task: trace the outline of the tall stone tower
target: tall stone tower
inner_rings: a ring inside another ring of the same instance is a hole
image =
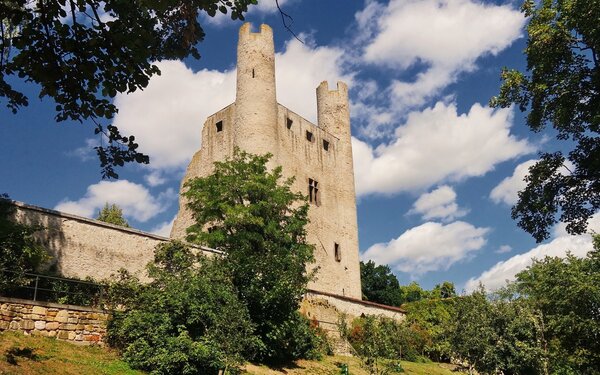
[[[246,23],[239,30],[236,101],[207,118],[202,129],[202,147],[192,158],[182,184],[188,179],[211,174],[214,161],[221,161],[232,155],[235,147],[254,154],[273,153],[272,165],[281,165],[285,177],[295,176],[293,189],[309,196],[310,204],[307,240],[315,246],[315,264],[310,267],[319,267],[316,280],[308,286],[311,290],[361,299],[357,222],[348,97],[348,87],[340,81],[334,90],[330,90],[326,81],[321,83],[317,89],[318,127],[280,104],[276,100],[274,45],[272,29],[266,25],[261,25],[259,33],[252,32],[250,23]],[[180,208],[171,233],[172,238],[185,238],[186,229],[192,224],[192,216],[185,206],[185,200],[180,197]]]

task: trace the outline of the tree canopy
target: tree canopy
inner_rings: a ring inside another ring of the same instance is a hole
[[[15,206],[8,200],[8,196],[0,193],[0,291],[4,290],[8,290],[13,287],[26,284],[30,280],[24,273],[35,271],[39,265],[49,258],[45,249],[35,241],[33,234],[37,231],[42,229],[41,227],[25,225],[14,220],[15,210]]]
[[[217,12],[230,13],[232,20],[243,19],[249,5],[256,4],[258,0],[154,0],[134,1],[112,0],[65,0],[53,1],[31,0],[5,0],[0,3],[0,96],[14,113],[28,104],[30,98],[13,87],[16,79],[40,85],[39,96],[52,98],[56,104],[56,121],[70,120],[89,123],[94,126],[96,134],[104,135],[108,143],[95,147],[100,160],[103,177],[118,178],[114,168],[128,162],[149,163],[148,156],[139,151],[133,135],[123,135],[110,122],[118,110],[111,100],[119,93],[130,93],[147,86],[151,77],[161,73],[154,62],[169,59],[180,59],[190,56],[200,58],[197,43],[203,40],[205,33],[198,21],[200,13],[215,16]]]
[[[307,271],[307,265],[313,261],[314,246],[306,242],[305,226],[308,221],[308,206],[306,197],[291,190],[293,179],[283,179],[281,166],[271,170],[266,166],[271,155],[257,156],[236,149],[233,156],[224,162],[216,162],[213,174],[188,181],[185,185],[187,190],[184,194],[196,223],[188,229],[188,241],[224,251],[239,298],[248,306],[251,318],[256,325],[256,331],[263,344],[258,354],[259,359],[275,361],[306,357],[316,344],[314,335],[310,334],[307,320],[299,315],[298,308],[312,274]]]
[[[539,132],[550,126],[555,131],[557,139],[564,141],[560,150],[542,153],[538,162],[530,168],[526,188],[519,193],[519,200],[512,210],[512,217],[518,221],[518,225],[528,232],[539,242],[549,237],[551,227],[559,221],[567,223],[566,230],[572,234],[580,234],[586,231],[588,219],[600,209],[600,0],[546,0],[542,1],[526,0],[522,8],[523,13],[530,18],[527,30],[528,39],[525,51],[527,58],[527,73],[505,68],[502,73],[503,82],[499,95],[491,100],[490,105],[497,107],[507,107],[514,104],[522,111],[527,112],[526,123],[532,131]],[[571,151],[563,153],[563,148]]]
[[[118,205],[105,203],[104,207],[101,210],[96,218],[97,220],[112,224],[121,226],[126,227],[130,227],[127,221],[123,216],[122,209]]]

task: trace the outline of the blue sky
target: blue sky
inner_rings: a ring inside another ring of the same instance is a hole
[[[344,80],[350,88],[361,257],[390,265],[402,284],[415,280],[428,289],[445,280],[453,281],[460,290],[474,288],[480,280],[491,289],[499,286],[529,264],[532,256],[563,255],[569,250],[582,257],[591,247],[590,236],[567,236],[562,225],[556,226],[552,238],[539,246],[510,219],[510,210],[528,167],[539,151],[560,149],[550,133],[530,133],[517,109],[489,109],[488,100],[498,92],[500,68],[507,66],[524,69],[524,19],[518,8],[520,3],[508,1],[445,0],[333,1],[288,0],[279,2],[294,19],[293,28],[306,43],[297,42],[283,27],[273,1],[264,1],[246,17],[252,24],[269,23],[274,29],[276,49],[277,93],[279,102],[312,121],[316,118],[315,89],[320,81]],[[146,90],[114,99],[120,111],[114,121],[124,134],[135,133],[142,151],[151,156],[150,166],[131,165],[119,170],[119,181],[102,181],[93,146],[99,142],[89,125],[74,123],[54,123],[53,102],[37,99],[39,88],[16,81],[16,86],[30,95],[31,105],[15,115],[0,107],[0,192],[8,193],[13,199],[93,218],[105,201],[120,204],[133,227],[166,235],[176,213],[179,184],[188,161],[199,147],[203,119],[234,101],[237,30],[242,23],[219,17],[202,19],[208,37],[200,46],[201,60],[158,62],[163,75],[153,78]],[[591,228],[600,229],[600,220],[593,218]]]

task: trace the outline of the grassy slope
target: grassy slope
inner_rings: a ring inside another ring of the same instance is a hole
[[[259,366],[250,364],[246,366],[246,373],[252,375],[278,375],[282,374],[293,375],[301,374],[322,375],[331,375],[340,373],[336,363],[346,363],[349,367],[349,373],[352,375],[369,375],[368,371],[362,368],[357,358],[337,356],[335,357],[327,357],[318,362],[301,360],[296,362],[295,366],[289,366],[281,368],[269,368],[265,366]],[[435,363],[415,363],[402,361],[401,364],[405,371],[404,374],[411,375],[457,375],[451,370],[453,366]]]
[[[116,353],[105,348],[84,346],[80,346],[49,338],[25,336],[19,333],[11,332],[0,333],[0,375],[35,375],[39,374],[50,375],[54,374],[77,375],[97,374],[110,375],[140,375],[145,373],[130,369],[128,365],[119,359]],[[293,375],[303,374],[322,375],[340,374],[336,362],[347,363],[351,375],[368,375],[368,372],[361,368],[359,360],[355,357],[325,357],[322,361],[297,361],[294,365],[281,368],[271,368],[250,364],[246,365],[246,374],[253,375],[278,375],[282,374]],[[402,361],[402,365],[407,375],[450,375],[454,374],[448,365],[433,363],[422,364]],[[28,348],[33,349],[34,360],[21,355],[16,357],[17,365],[7,363],[6,352],[12,348],[23,349]]]
[[[70,375],[81,374],[126,375],[143,374],[142,372],[131,370],[127,364],[118,359],[117,353],[99,347],[80,346],[53,339],[41,337],[32,337],[13,332],[2,332],[0,336],[0,374],[4,375],[23,374],[31,375],[42,374]],[[33,359],[22,356],[16,356],[17,365],[7,363],[6,352],[12,348],[20,349],[29,348],[33,349]]]

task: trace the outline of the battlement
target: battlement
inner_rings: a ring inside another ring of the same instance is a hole
[[[338,81],[336,85],[336,89],[334,90],[330,90],[328,81],[322,81],[317,88],[317,95],[321,94],[322,93],[335,93],[344,94],[347,98],[348,92],[348,88],[347,84],[341,81]]]
[[[267,39],[273,39],[273,32],[271,27],[265,24],[261,24],[258,32],[252,32],[253,26],[250,22],[246,22],[240,27],[239,32],[239,37],[240,41],[250,39],[264,38]]]

